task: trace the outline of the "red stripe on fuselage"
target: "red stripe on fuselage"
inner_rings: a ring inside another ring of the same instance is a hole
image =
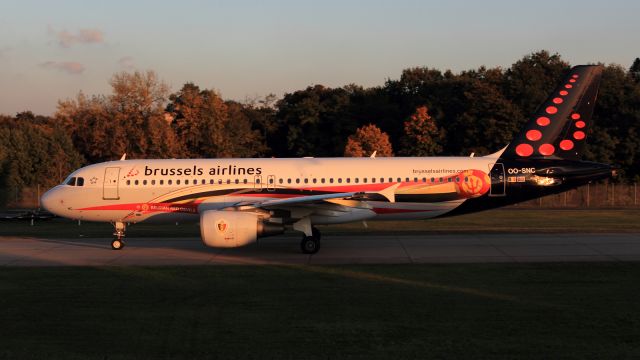
[[[160,212],[173,212],[197,214],[198,212],[198,204],[186,204],[164,203],[130,203],[126,204],[119,204],[109,205],[90,207],[78,209],[84,211],[102,211],[106,210],[117,211],[138,211],[147,213]]]

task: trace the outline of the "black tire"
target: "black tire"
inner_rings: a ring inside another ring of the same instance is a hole
[[[125,245],[124,241],[123,241],[120,239],[114,239],[111,244],[112,249],[115,250],[121,250]]]
[[[318,252],[320,248],[320,239],[313,236],[309,236],[309,237],[306,236],[302,239],[301,244],[301,249],[304,254],[314,254]]]

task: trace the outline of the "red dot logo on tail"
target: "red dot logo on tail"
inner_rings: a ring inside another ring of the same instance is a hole
[[[537,141],[541,139],[542,135],[542,133],[538,130],[529,130],[526,134],[527,139],[531,141]]]
[[[519,156],[526,157],[530,156],[533,152],[533,148],[531,145],[527,144],[521,144],[516,147],[516,152]]]
[[[562,140],[559,145],[561,149],[566,151],[571,150],[574,146],[573,142],[570,140]]]
[[[547,117],[539,117],[536,121],[536,123],[540,126],[546,126],[550,124],[550,119]]]
[[[555,149],[553,145],[549,144],[542,144],[539,148],[538,150],[540,154],[544,156],[548,156],[552,155],[555,151]]]

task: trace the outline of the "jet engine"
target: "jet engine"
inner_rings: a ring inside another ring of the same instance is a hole
[[[244,246],[256,242],[257,238],[267,236],[280,234],[284,232],[284,226],[280,224],[275,224],[267,222],[260,217],[259,214],[252,212],[207,210],[200,215],[201,238],[206,246],[213,247],[228,248]]]

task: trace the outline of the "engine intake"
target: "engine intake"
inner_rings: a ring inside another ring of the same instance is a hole
[[[205,245],[211,247],[230,248],[244,246],[256,242],[258,237],[262,237],[280,234],[284,232],[284,226],[282,225],[269,223],[262,220],[257,213],[250,212],[230,211],[220,211],[211,210],[203,212],[200,216],[201,237]]]

